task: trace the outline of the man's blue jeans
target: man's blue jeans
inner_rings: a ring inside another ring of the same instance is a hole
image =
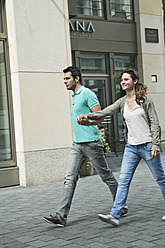
[[[58,210],[56,214],[57,214],[59,220],[64,224],[66,223],[68,213],[69,213],[74,192],[78,178],[79,173],[81,168],[83,164],[87,157],[91,161],[94,167],[100,176],[103,182],[105,182],[108,186],[112,194],[113,198],[114,201],[116,193],[116,192],[118,184],[112,172],[109,168],[106,161],[103,149],[103,145],[101,140],[96,141],[92,142],[76,143],[74,142],[71,148],[68,160],[66,175],[64,181],[64,187],[60,203],[59,204]]]
[[[151,142],[148,143],[140,145],[132,145],[126,144],[122,162],[120,174],[118,183],[118,187],[114,204],[112,209],[111,210],[110,214],[116,218],[119,219],[121,214],[121,211],[126,202],[128,194],[130,184],[133,177],[135,171],[142,157],[144,159],[153,175],[160,188],[163,195],[165,201],[165,174],[162,165],[161,161],[160,154],[156,157],[154,158],[153,159],[151,154],[152,144]]]

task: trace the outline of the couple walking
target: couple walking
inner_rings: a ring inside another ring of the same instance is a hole
[[[56,215],[42,218],[47,222],[55,224],[59,226],[65,226],[66,224],[79,173],[82,166],[87,157],[91,161],[101,178],[108,186],[112,195],[114,204],[109,215],[98,214],[100,220],[107,222],[118,227],[120,217],[126,215],[128,211],[126,204],[129,188],[133,175],[142,157],[146,162],[161,190],[165,201],[165,176],[161,162],[160,151],[160,131],[158,117],[153,103],[151,98],[147,93],[147,88],[144,84],[140,83],[138,73],[132,69],[128,69],[122,72],[120,76],[122,89],[126,91],[126,95],[118,100],[113,104],[102,110],[96,96],[93,92],[82,85],[80,70],[76,67],[70,66],[63,70],[64,74],[64,83],[67,89],[73,91],[73,100],[71,109],[72,121],[75,137],[74,142],[71,148],[68,160],[66,175],[64,181],[64,187],[62,195]],[[104,154],[103,145],[100,138],[97,125],[102,122],[105,116],[114,114],[120,112],[122,114],[126,132],[126,143],[123,157],[119,179],[118,183],[108,166]],[[161,218],[165,221],[165,215]]]

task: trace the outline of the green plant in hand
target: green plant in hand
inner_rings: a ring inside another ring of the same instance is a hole
[[[106,136],[105,133],[105,129],[103,128],[101,129],[99,129],[99,133],[102,141],[103,142],[104,150],[105,153],[110,153],[111,151],[108,143],[107,142]]]

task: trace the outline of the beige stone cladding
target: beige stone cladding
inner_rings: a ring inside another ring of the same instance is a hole
[[[165,138],[165,119],[164,110],[165,88],[165,79],[164,46],[164,30],[163,23],[162,0],[149,0],[151,1],[143,0],[137,0],[139,1],[134,1],[135,5],[135,19],[137,27],[137,33],[138,55],[137,54],[138,61],[138,65],[139,71],[143,72],[141,78],[148,87],[148,91],[151,95],[154,101],[159,117],[160,123],[162,130],[162,139]],[[158,30],[158,42],[156,43],[150,42],[146,42],[146,28]],[[152,82],[152,75],[156,75],[157,79],[157,82]],[[161,146],[165,146],[164,142]]]
[[[68,20],[68,10],[67,1],[63,0],[42,1],[38,0],[6,0],[6,6],[8,33],[9,48],[13,101],[17,162],[20,169],[20,184],[24,186],[34,185],[61,180],[64,176],[66,167],[66,161],[73,138],[70,110],[71,98],[70,93],[66,91],[63,81],[63,75],[62,70],[67,66],[71,64],[70,36]]]

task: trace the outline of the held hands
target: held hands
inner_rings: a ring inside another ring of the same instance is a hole
[[[90,124],[90,122],[88,118],[87,119],[87,115],[81,115],[76,118],[78,119],[76,119],[78,124],[81,125],[89,126]]]
[[[87,119],[87,115],[81,115],[79,116],[78,116],[76,120],[79,125],[83,125],[88,126],[90,125],[90,122],[88,118]],[[159,151],[157,150],[152,150],[152,158],[154,158],[158,156],[159,155]]]
[[[152,150],[152,158],[154,158],[158,156],[159,155],[159,151],[157,150]]]

